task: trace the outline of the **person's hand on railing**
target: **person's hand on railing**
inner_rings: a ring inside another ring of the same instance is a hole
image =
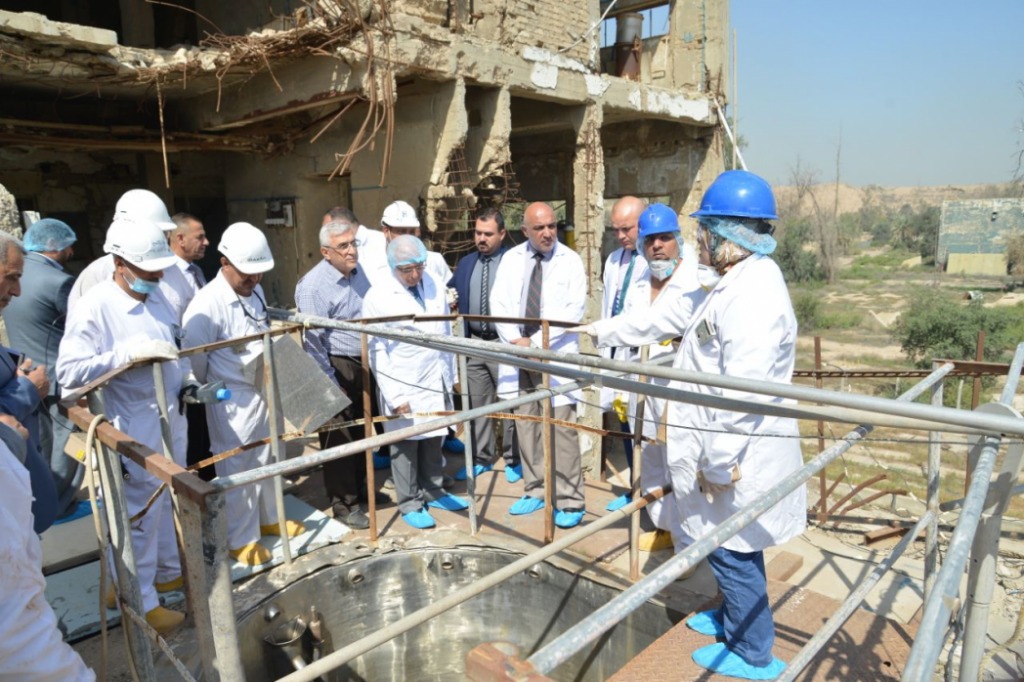
[[[597,339],[597,334],[595,329],[592,324],[586,324],[573,327],[570,327],[565,330],[565,333],[586,334],[596,341]]]
[[[134,343],[132,348],[127,352],[127,357],[129,361],[134,362],[145,360],[157,359],[174,360],[178,359],[178,348],[174,343],[160,339],[148,339],[140,342]]]
[[[410,403],[406,402],[396,407],[395,407],[393,411],[395,415],[402,415],[411,413],[411,408]]]
[[[733,467],[730,483],[720,484],[709,482],[705,477],[702,471],[697,471],[697,479],[700,491],[704,494],[708,502],[712,503],[715,495],[721,494],[733,487],[735,483],[742,479],[742,475],[739,466],[737,465]]]

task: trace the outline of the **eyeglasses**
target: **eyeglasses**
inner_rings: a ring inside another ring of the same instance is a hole
[[[259,326],[263,325],[269,320],[269,312],[265,302],[254,289],[253,296],[260,304],[262,308],[262,315],[254,309],[250,311],[241,297],[236,292],[236,297],[245,316],[254,322]]]
[[[325,247],[335,251],[340,253],[349,250],[357,250],[357,245],[355,239],[347,241],[341,242],[338,245],[329,246]]]
[[[425,264],[421,263],[416,264],[398,266],[394,269],[401,274],[411,274],[415,272],[422,272],[425,268]]]

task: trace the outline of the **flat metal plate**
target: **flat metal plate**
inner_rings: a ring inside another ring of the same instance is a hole
[[[286,431],[301,431],[305,436],[310,434],[351,404],[351,401],[331,379],[326,376],[319,366],[288,333],[273,339],[273,358],[282,414],[286,422]],[[263,355],[261,354],[243,367],[243,375],[265,395],[264,384]]]

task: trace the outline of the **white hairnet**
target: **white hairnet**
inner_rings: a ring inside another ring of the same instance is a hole
[[[769,232],[760,232],[756,228],[766,223],[762,220],[756,219],[734,217],[702,216],[699,219],[700,224],[716,235],[733,242],[754,253],[768,255],[774,251],[777,245],[776,241]]]
[[[44,218],[34,223],[29,227],[24,236],[24,247],[26,251],[43,252],[60,251],[76,242],[77,238],[72,228],[60,220],[49,218]]]
[[[417,237],[410,235],[402,235],[394,238],[387,246],[387,257],[389,268],[393,270],[399,266],[411,264],[424,264],[427,257],[427,251],[422,241]]]

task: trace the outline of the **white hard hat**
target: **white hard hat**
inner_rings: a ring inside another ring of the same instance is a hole
[[[122,258],[127,262],[148,272],[161,271],[175,263],[176,257],[170,249],[165,234],[152,222],[137,220],[122,216],[114,220],[107,232],[104,251]]]
[[[173,230],[177,227],[172,220],[164,203],[159,196],[149,190],[141,189],[132,189],[123,194],[116,204],[114,218],[115,220],[124,216],[137,220],[151,222],[164,232]]]
[[[219,252],[225,256],[236,269],[244,274],[251,275],[267,272],[274,267],[274,260],[267,240],[263,232],[251,224],[243,222],[239,222],[231,225],[225,230],[217,247]]]
[[[406,202],[400,200],[392,203],[385,208],[381,221],[385,225],[389,227],[400,228],[419,228],[421,225],[417,217],[414,209]]]

